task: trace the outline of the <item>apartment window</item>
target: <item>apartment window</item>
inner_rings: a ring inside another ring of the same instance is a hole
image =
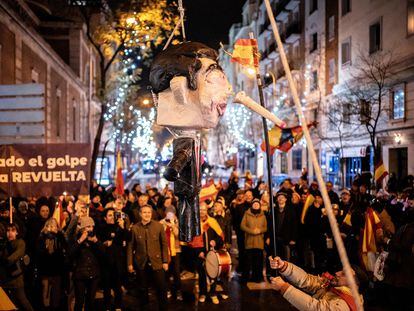
[[[381,19],[369,26],[369,53],[371,54],[381,50],[382,29],[381,25],[382,23],[382,19]]]
[[[301,170],[302,168],[302,150],[300,149],[295,149],[297,150],[292,150],[292,170]]]
[[[335,72],[336,68],[335,60],[336,59],[333,58],[329,59],[329,75],[328,79],[329,83],[335,83]]]
[[[309,0],[309,14],[311,14],[318,9],[318,0]]]
[[[349,38],[342,42],[341,49],[341,63],[342,65],[346,65],[351,63],[351,38]]]
[[[349,13],[350,11],[351,13],[351,0],[341,0],[342,16],[343,16]]]
[[[312,34],[310,38],[310,53],[315,52],[313,51],[317,50],[318,46],[318,37],[317,32],[316,32]]]
[[[350,123],[351,111],[351,104],[349,103],[344,103],[343,108],[342,106],[343,114],[343,122],[344,124],[348,124]]]
[[[359,105],[360,103],[360,118],[361,124],[367,124],[370,122],[371,118],[371,107],[369,101],[365,100],[366,99],[361,99]]]
[[[76,131],[77,129],[76,124],[81,120],[78,120],[76,113],[77,112],[76,108],[77,104],[75,98],[73,98],[72,101],[72,121],[73,119],[72,126],[72,135],[73,141],[76,141]]]
[[[280,172],[283,174],[287,174],[288,172],[288,166],[287,157],[287,153],[283,152],[281,153],[280,154],[280,161],[281,159],[280,165],[281,163]]]
[[[392,118],[395,119],[403,119],[405,116],[405,86],[406,85],[402,84],[395,87],[394,88],[392,92],[392,99],[391,97],[392,103]]]
[[[312,72],[311,79],[310,91],[316,91],[318,88],[318,74],[317,70],[316,70]]]
[[[39,74],[33,67],[31,70],[31,82],[34,83],[38,83],[39,81]]]
[[[331,16],[330,18],[329,16],[328,29],[328,37],[329,41],[330,41],[334,40],[335,34],[335,16]]]
[[[407,7],[407,34],[409,35],[413,35],[414,33],[414,0],[408,0]]]
[[[54,118],[56,131],[56,136],[59,137],[60,137],[60,114],[61,96],[61,92],[58,88],[56,91],[56,100],[55,104],[56,109]]]

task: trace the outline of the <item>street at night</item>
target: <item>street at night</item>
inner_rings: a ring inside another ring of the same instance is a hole
[[[40,311],[205,310],[414,311],[414,0],[0,0],[0,311]]]

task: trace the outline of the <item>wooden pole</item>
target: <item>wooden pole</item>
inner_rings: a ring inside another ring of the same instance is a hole
[[[270,152],[269,137],[268,132],[267,121],[265,117],[262,117],[263,128],[265,141],[265,146],[267,165],[268,184],[269,190],[269,207],[271,211],[272,217],[273,241],[273,255],[276,256],[276,241],[275,214],[273,201],[272,180],[271,164],[272,158]],[[263,108],[267,108],[265,106],[263,92],[263,86],[259,66],[259,55],[256,43],[253,46],[253,53],[254,65],[259,95],[260,103]],[[254,40],[254,36],[253,32],[249,32],[249,36],[251,40]]]
[[[325,206],[333,235],[343,267],[351,291],[358,310],[363,310],[363,305],[360,298],[357,285],[355,281],[346,251],[341,237],[336,219],[333,213],[331,204],[326,187],[325,183],[323,179],[321,169],[318,162],[316,154],[310,134],[303,112],[296,87],[294,83],[287,59],[272,10],[270,4],[269,0],[265,0],[266,9],[272,26],[273,33],[275,37],[282,62],[289,84],[297,111],[309,149],[312,162]]]

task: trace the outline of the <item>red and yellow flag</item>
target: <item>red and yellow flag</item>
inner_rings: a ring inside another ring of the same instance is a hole
[[[376,183],[381,183],[384,178],[388,175],[388,171],[385,168],[385,166],[382,160],[381,158],[375,166],[374,178]]]
[[[64,218],[62,202],[63,201],[59,200],[56,206],[52,217],[55,219],[60,229],[64,228],[66,225],[65,216]]]
[[[381,222],[379,217],[373,209],[369,207],[365,214],[365,225],[363,231],[363,237],[361,243],[361,255],[362,263],[367,271],[370,267],[368,263],[368,252],[377,253],[376,236],[377,229],[381,229]]]
[[[254,57],[255,53],[258,49],[257,44],[257,40],[255,39],[239,39],[235,42],[234,49],[232,55],[231,62],[237,62],[241,64],[241,65],[253,67],[258,67],[258,61],[259,57]]]
[[[308,194],[308,195],[304,204],[301,215],[301,223],[304,224],[305,224],[305,220],[307,212],[310,206],[314,203],[315,199],[315,198],[312,194]]]
[[[298,126],[290,128],[281,128],[275,125],[269,132],[269,138],[270,152],[272,155],[275,151],[277,149],[284,152],[288,152],[293,146],[293,145],[303,137],[303,131],[302,126]],[[317,122],[313,122],[307,125],[309,128],[316,127]],[[265,141],[263,141],[261,145],[262,152],[266,150],[265,145]]]
[[[122,163],[121,154],[119,150],[117,154],[116,173],[116,188],[115,193],[119,195],[123,195],[124,193],[124,181],[122,171]]]

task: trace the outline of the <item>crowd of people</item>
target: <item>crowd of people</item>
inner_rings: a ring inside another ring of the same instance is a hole
[[[234,254],[235,277],[240,283],[268,281],[283,294],[304,298],[293,291],[283,279],[276,277],[277,273],[300,283],[295,275],[308,278],[298,266],[310,273],[318,274],[339,272],[342,266],[336,248],[321,193],[316,182],[309,183],[306,172],[295,182],[287,178],[271,195],[265,182],[260,179],[254,181],[250,173],[241,176],[234,171],[227,182],[209,180],[204,187],[214,185],[216,192],[200,202],[201,235],[186,243],[179,240],[179,227],[177,215],[177,198],[170,187],[159,189],[149,184],[144,187],[138,184],[120,194],[114,188],[106,189],[95,182],[90,187],[90,202],[66,194],[58,197],[12,198],[13,209],[11,218],[8,198],[0,204],[0,285],[15,304],[22,310],[94,310],[96,292],[102,289],[104,310],[120,310],[124,309],[123,298],[126,291],[137,296],[143,309],[149,304],[149,288],[156,290],[158,309],[167,310],[169,299],[183,301],[182,277],[186,270],[197,275],[197,302],[218,304],[229,297],[226,278],[212,279],[206,275],[205,260],[210,249],[224,249]],[[397,303],[403,303],[414,288],[414,192],[413,179],[408,179],[407,187],[399,192],[394,186],[375,192],[369,185],[356,179],[351,188],[334,191],[332,182],[326,183],[334,214],[364,301],[370,301],[370,290]],[[309,303],[311,310],[325,310],[317,303]],[[293,298],[287,299],[300,309],[302,304],[295,305]],[[323,279],[313,279],[319,286]],[[270,199],[275,206],[272,213]]]

